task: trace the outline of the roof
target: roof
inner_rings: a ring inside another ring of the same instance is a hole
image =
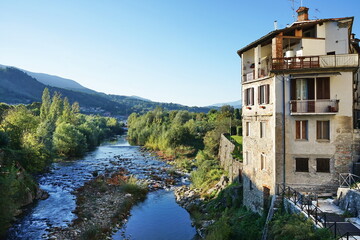
[[[324,19],[310,20],[292,23],[290,26],[285,28],[272,31],[255,41],[251,43],[237,51],[238,54],[241,58],[241,54],[246,51],[258,45],[267,40],[271,39],[277,35],[282,32],[289,31],[290,31],[297,28],[302,27],[310,26],[326,22],[335,21],[349,20],[353,21],[354,17],[346,17],[342,18],[334,18]]]

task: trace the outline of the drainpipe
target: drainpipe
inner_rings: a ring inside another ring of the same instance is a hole
[[[285,137],[285,129],[286,131],[285,124],[285,112],[286,108],[285,99],[285,77],[283,73],[282,79],[283,101],[282,100],[283,106],[283,125],[282,133],[283,141],[283,189],[285,189],[286,185],[286,175],[285,177],[286,171],[286,147],[285,142],[286,144]]]

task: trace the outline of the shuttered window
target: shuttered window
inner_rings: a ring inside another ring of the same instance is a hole
[[[326,77],[327,78],[317,78],[316,81],[316,87],[317,99],[330,99],[330,78]]]
[[[309,160],[308,158],[296,158],[295,160],[296,164],[296,168],[295,171],[298,172],[309,172],[309,168],[308,164]]]
[[[262,85],[258,87],[258,103],[261,104],[269,104],[269,102],[270,96],[269,98],[270,90],[270,85],[268,84],[264,85]]]
[[[246,106],[250,105],[254,105],[254,88],[248,88],[244,90],[244,103]]]
[[[295,131],[296,129],[295,138],[297,140],[307,140],[308,138],[308,121],[306,120],[297,120],[299,121],[295,121]]]
[[[318,140],[330,140],[330,121],[317,121],[317,133],[316,135]]]
[[[260,138],[264,138],[266,135],[266,122],[260,122]]]
[[[318,158],[316,159],[317,165],[317,172],[324,172],[329,173],[330,171],[330,159],[328,158]]]

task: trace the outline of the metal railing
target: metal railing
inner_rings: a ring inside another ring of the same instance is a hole
[[[350,173],[340,173],[339,176],[339,186],[343,188],[347,188],[354,189],[360,191],[360,187],[358,183],[360,182],[360,177],[354,174]]]
[[[329,100],[291,100],[290,103],[290,109],[291,113],[337,113],[339,110],[339,100],[335,99],[331,99]]]
[[[307,217],[311,219],[315,224],[317,226],[322,228],[326,228],[333,232],[335,238],[338,239],[347,239],[345,240],[357,239],[352,232],[348,232],[343,230],[336,221],[334,222],[329,221],[325,212],[324,212],[319,208],[313,204],[313,196],[309,195],[305,196],[305,195],[288,186],[285,186],[281,184],[277,184],[277,193],[292,202],[296,206],[300,208],[303,213],[307,214]],[[341,235],[339,234],[344,233]]]
[[[357,67],[359,64],[359,58],[358,54],[343,54],[339,55],[333,55],[311,56],[303,56],[291,57],[277,58],[273,58],[271,62],[271,69],[274,70],[302,69],[313,68],[323,68],[346,67]]]

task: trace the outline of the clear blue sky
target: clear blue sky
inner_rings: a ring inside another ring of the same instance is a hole
[[[156,101],[177,103],[202,106],[220,102],[234,101],[240,99],[240,60],[235,51],[273,30],[273,21],[277,20],[280,29],[293,22],[290,0],[252,0],[248,1],[232,0],[73,0],[56,1],[52,0],[0,0],[0,64],[15,66],[31,71],[51,74],[75,80],[84,86],[101,92],[124,95],[136,95]],[[360,0],[303,0],[303,5],[310,8],[310,18],[325,18],[355,16],[354,32],[360,36]],[[296,10],[300,4],[299,0],[294,2]]]

